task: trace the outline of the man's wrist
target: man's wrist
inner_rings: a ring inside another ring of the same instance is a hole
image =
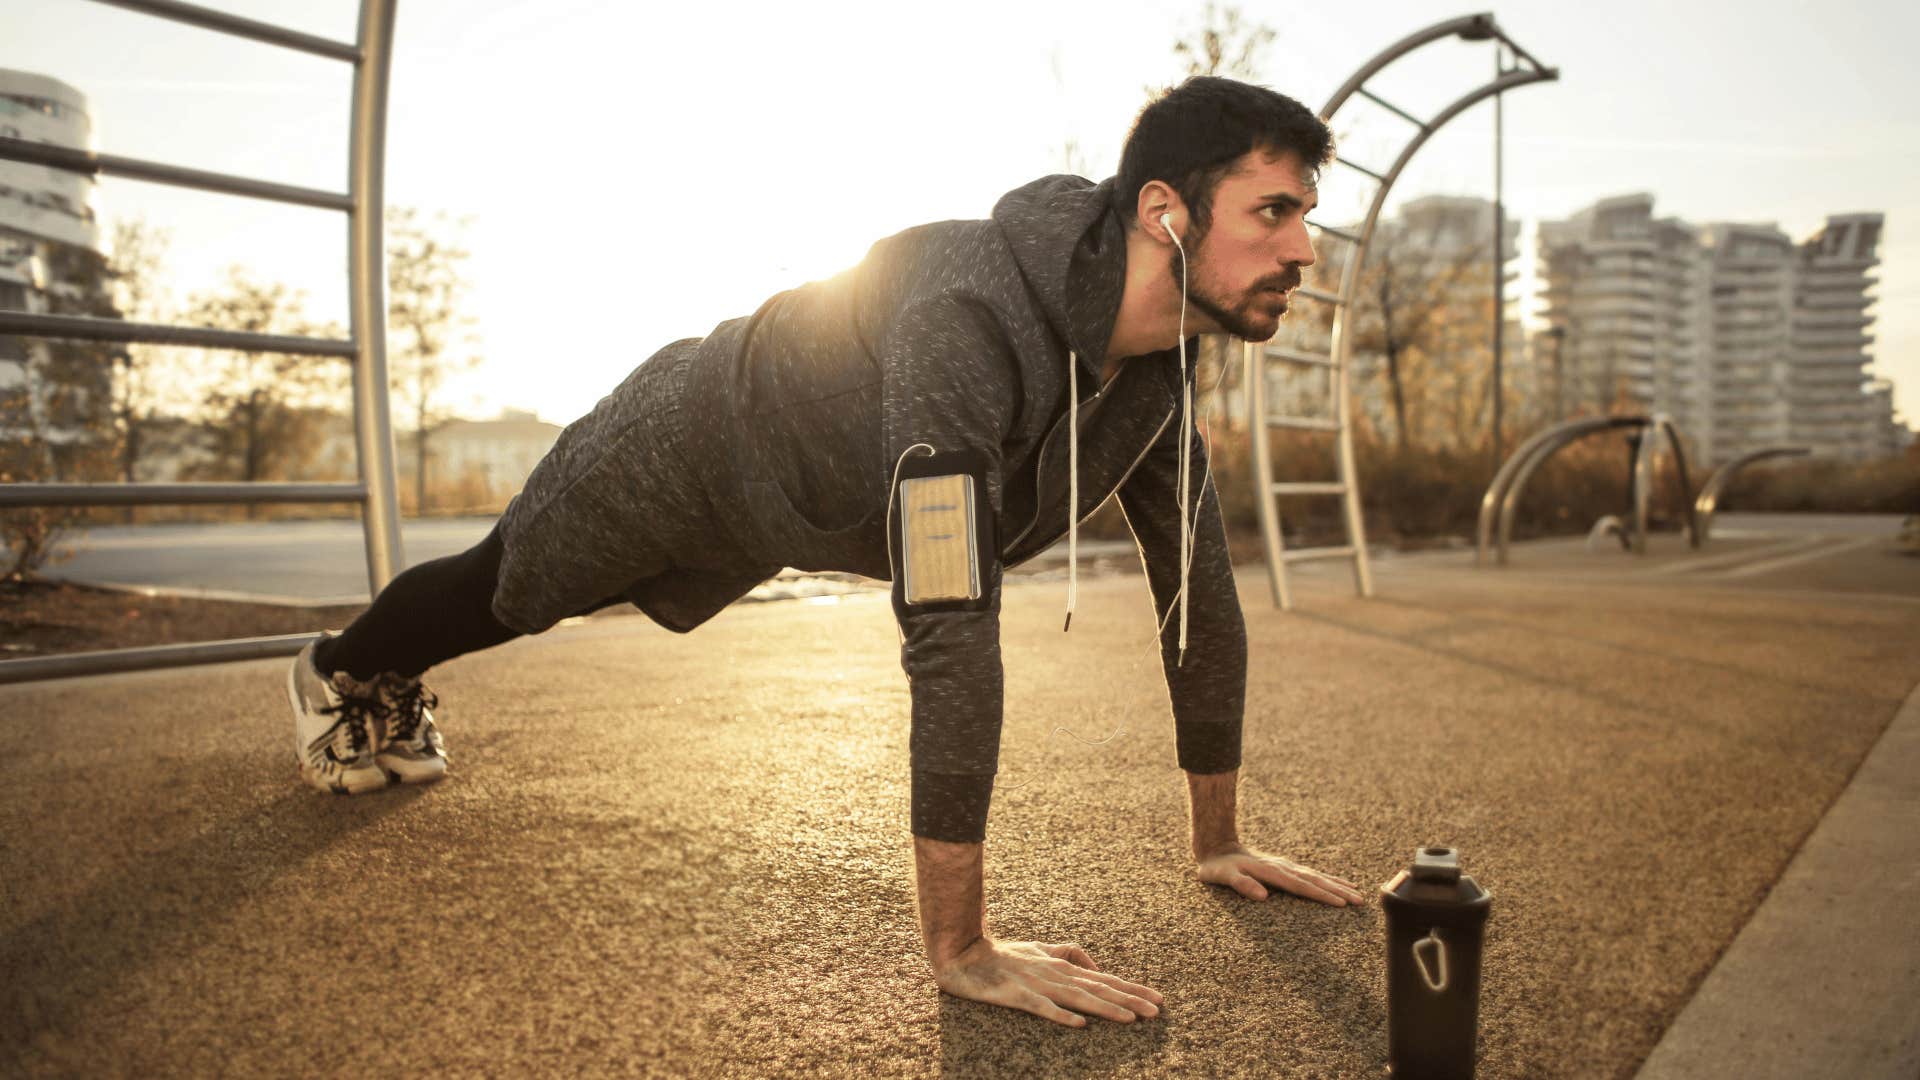
[[[1238,773],[1236,769],[1216,774],[1187,774],[1190,800],[1192,852],[1197,861],[1240,848],[1237,827],[1236,791]]]

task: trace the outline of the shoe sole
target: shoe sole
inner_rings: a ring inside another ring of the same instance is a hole
[[[302,711],[296,684],[297,658],[296,665],[289,668],[287,679],[287,690],[290,706],[296,718],[296,759],[300,776],[305,783],[319,790],[337,794],[355,795],[385,788],[388,783],[388,776],[384,769],[374,768],[371,777],[357,781],[347,779],[344,771],[341,780],[330,781],[321,776],[306,764],[299,732],[298,718]]]
[[[435,763],[422,766],[412,770],[394,767],[376,757],[376,764],[390,781],[406,784],[416,784],[433,783],[444,778],[448,771],[445,759],[437,759]]]

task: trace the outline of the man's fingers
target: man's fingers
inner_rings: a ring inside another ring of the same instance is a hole
[[[1055,984],[1053,992],[1057,1001],[1071,1005],[1076,1009],[1122,1023],[1129,1023],[1137,1018],[1130,1009],[1111,1000],[1080,983]]]
[[[1042,946],[1043,950],[1055,958],[1062,959],[1088,970],[1099,971],[1098,967],[1087,952],[1075,943],[1046,945]]]
[[[1141,995],[1124,990],[1111,982],[1083,977],[1074,981],[1097,996],[1120,1006],[1139,1016],[1153,1017],[1159,1013],[1157,1004]]]
[[[1017,996],[1013,1004],[1017,1007],[1065,1026],[1080,1027],[1085,1025],[1086,1018],[1061,1007],[1048,997],[1036,991],[1028,990]]]
[[[1236,874],[1230,881],[1232,887],[1250,899],[1259,900],[1267,900],[1268,893],[1258,880],[1245,872]]]
[[[1248,870],[1266,884],[1277,887],[1294,894],[1336,906],[1345,906],[1346,899],[1323,887],[1304,875],[1297,875],[1270,863],[1260,862],[1253,864],[1255,868]]]

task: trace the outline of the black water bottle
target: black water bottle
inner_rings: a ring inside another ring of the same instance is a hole
[[[1485,925],[1490,912],[1491,894],[1461,873],[1457,849],[1437,846],[1417,849],[1413,864],[1381,888],[1387,921],[1388,1026],[1389,1067],[1396,1080],[1469,1080],[1474,1074],[1481,959]]]

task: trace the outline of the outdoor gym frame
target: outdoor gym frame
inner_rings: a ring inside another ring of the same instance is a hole
[[[1285,567],[1291,562],[1330,558],[1352,558],[1356,591],[1365,598],[1373,595],[1350,423],[1351,319],[1358,279],[1387,196],[1409,161],[1437,130],[1478,102],[1528,84],[1559,79],[1557,69],[1544,66],[1503,32],[1489,12],[1440,22],[1392,44],[1356,71],[1330,98],[1319,115],[1327,123],[1352,96],[1364,97],[1418,129],[1384,173],[1336,156],[1335,162],[1374,181],[1376,192],[1358,232],[1314,224],[1320,233],[1354,247],[1344,266],[1337,294],[1301,287],[1296,294],[1335,306],[1329,354],[1322,355],[1243,342],[1243,359],[1258,506],[1273,600],[1282,611],[1292,608]],[[1495,40],[1525,66],[1497,64],[1498,76],[1424,120],[1367,90],[1365,83],[1394,61],[1430,43],[1455,37],[1470,41]],[[1334,408],[1332,419],[1268,415],[1264,365],[1271,359],[1329,369]],[[1343,546],[1288,550],[1284,547],[1277,498],[1290,495],[1342,495],[1348,542]],[[1338,481],[1276,482],[1273,476],[1269,429],[1275,427],[1336,433]]]
[[[359,479],[358,483],[0,484],[0,507],[278,503],[352,503],[361,506],[370,593],[377,594],[403,564],[387,381],[383,179],[387,104],[396,0],[361,0],[356,44],[338,42],[174,0],[94,0],[155,17],[353,64],[349,188],[345,195],[1,137],[0,158],[73,172],[113,176],[341,212],[348,216],[350,325],[348,340],[292,337],[133,323],[110,319],[0,311],[0,333],[59,339],[188,346],[351,359]],[[0,661],[0,683],[294,654],[317,635],[299,634]]]

